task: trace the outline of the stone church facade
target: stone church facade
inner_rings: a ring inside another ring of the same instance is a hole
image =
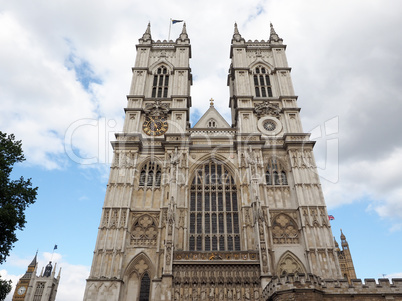
[[[321,283],[319,279],[339,279],[343,278],[334,241],[312,150],[314,143],[303,130],[285,51],[286,47],[271,25],[269,40],[246,41],[235,27],[230,50],[231,63],[227,81],[230,91],[231,126],[217,111],[212,100],[208,110],[192,128],[190,122],[192,73],[190,67],[191,47],[184,23],[182,32],[176,41],[152,41],[149,25],[139,42],[130,91],[128,95],[124,128],[113,143],[114,153],[91,270],[87,283],[84,297],[86,301],[171,300],[277,300],[279,284],[283,281],[293,290],[290,283]]]

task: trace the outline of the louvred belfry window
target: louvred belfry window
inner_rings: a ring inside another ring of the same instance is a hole
[[[232,176],[222,163],[211,161],[197,169],[190,188],[190,218],[189,251],[232,251],[230,250],[240,251],[241,247],[240,240],[239,216],[237,198],[237,188]]]
[[[255,96],[258,97],[272,97],[272,89],[269,75],[266,68],[259,66],[255,68],[254,76]]]
[[[167,98],[168,96],[169,76],[167,68],[164,66],[162,66],[157,69],[155,76],[154,74],[152,89],[152,97],[163,98]]]

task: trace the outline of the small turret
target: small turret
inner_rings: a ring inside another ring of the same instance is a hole
[[[239,42],[245,42],[245,40],[244,40],[239,32],[237,25],[237,23],[235,23],[234,26],[234,32],[232,40],[232,45],[235,42],[241,43]]]
[[[139,39],[139,42],[142,43],[150,43],[152,39],[151,34],[150,23],[148,23],[147,28],[145,32],[142,37],[142,38]]]
[[[275,44],[282,44],[283,40],[283,39],[280,38],[276,32],[274,28],[272,23],[270,23],[270,43]]]
[[[188,40],[188,35],[186,29],[186,24],[184,21],[182,31],[179,37],[180,40],[184,41]]]

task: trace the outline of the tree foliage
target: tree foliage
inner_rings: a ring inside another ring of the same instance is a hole
[[[0,230],[0,264],[4,263],[12,248],[14,243],[18,240],[16,236],[16,229],[22,230],[26,224],[25,214],[25,210],[29,205],[34,203],[37,195],[37,187],[33,188],[30,179],[25,180],[22,176],[16,180],[11,180],[10,177],[14,164],[25,161],[23,153],[21,141],[16,141],[13,134],[8,135],[0,131]]]
[[[12,289],[11,280],[5,280],[1,279],[1,275],[0,278],[0,301],[5,300],[6,296],[10,293],[11,289]]]

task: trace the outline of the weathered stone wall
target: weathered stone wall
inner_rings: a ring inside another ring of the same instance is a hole
[[[381,300],[402,300],[402,279],[392,279],[392,283],[387,279],[379,279],[377,283],[374,279],[365,279],[364,283],[359,279],[352,280],[350,285],[346,279],[323,279],[311,274],[302,274],[298,275],[290,274],[282,278],[274,277],[263,291],[263,300],[272,301],[278,301],[293,300],[302,301],[306,300],[313,301],[341,301],[353,299],[358,300],[372,301]]]

